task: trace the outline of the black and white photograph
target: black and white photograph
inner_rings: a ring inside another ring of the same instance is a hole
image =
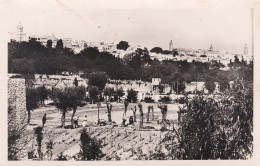
[[[220,1],[191,1],[191,5],[182,6],[179,1],[156,0],[142,2],[120,1],[101,1],[51,0],[18,0],[10,1],[0,0],[0,14],[6,21],[5,35],[7,39],[2,49],[6,49],[5,69],[6,94],[1,92],[5,97],[7,107],[2,107],[3,117],[6,123],[1,127],[8,133],[2,139],[8,144],[1,150],[6,152],[6,161],[130,161],[163,160],[171,161],[182,160],[250,160],[255,157],[255,143],[254,106],[254,82],[258,71],[254,71],[254,46],[256,48],[254,31],[260,27],[258,13],[252,4],[241,1],[236,4],[244,7],[223,8],[215,7]],[[200,7],[190,7],[193,3]]]

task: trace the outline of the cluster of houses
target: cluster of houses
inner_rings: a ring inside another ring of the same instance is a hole
[[[121,89],[123,90],[124,94],[123,98],[122,99],[127,97],[127,92],[132,89],[137,92],[137,97],[138,101],[144,100],[144,98],[149,97],[153,99],[154,101],[158,101],[161,97],[166,96],[168,96],[173,99],[176,97],[176,93],[173,91],[171,86],[167,84],[162,84],[161,82],[161,78],[152,78],[151,82],[139,80],[114,80],[108,79],[105,88],[113,88],[114,90]],[[39,87],[44,86],[48,89],[56,88],[60,88],[71,87],[75,86],[75,80],[77,80],[78,86],[83,86],[87,88],[88,86],[88,79],[82,78],[78,75],[70,75],[66,76],[62,75],[55,75],[35,74],[35,78],[32,85],[35,88]],[[185,83],[185,88],[184,93],[191,93],[191,94],[195,93],[199,91],[201,92],[208,93],[208,91],[205,86],[205,82],[191,82],[189,83]],[[214,93],[218,93],[219,91],[219,84],[215,82],[216,86]],[[163,87],[161,90],[159,86]]]

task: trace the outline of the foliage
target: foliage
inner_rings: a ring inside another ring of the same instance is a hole
[[[88,79],[88,85],[91,86],[95,86],[99,88],[99,90],[103,91],[103,90],[105,87],[107,80],[107,75],[103,73],[99,72],[101,73],[94,73],[90,74],[89,78]]]
[[[119,101],[120,101],[120,99],[123,95],[124,97],[124,92],[122,88],[122,87],[116,90],[116,95]]]
[[[42,86],[41,86],[36,89],[38,94],[39,99],[42,105],[44,105],[44,101],[49,98],[47,97],[49,96],[51,92],[47,89],[46,89],[44,85]]]
[[[115,94],[114,88],[113,88],[108,87],[104,89],[104,95],[109,97],[109,102],[110,100],[111,96]]]
[[[51,97],[53,101],[55,106],[62,112],[61,125],[63,127],[65,127],[65,115],[67,112],[68,111],[73,110],[72,119],[74,115],[78,106],[82,105],[83,100],[84,101],[86,93],[85,88],[82,86],[78,86],[80,87],[67,87],[63,89],[53,88],[52,92]]]
[[[163,93],[165,87],[163,86],[165,85],[160,84],[157,86],[159,90],[160,95],[162,93]]]
[[[100,160],[103,155],[101,149],[101,145],[99,141],[94,138],[91,138],[87,132],[85,128],[83,128],[82,132],[81,130],[80,141],[80,152],[78,153],[78,157],[82,160]]]
[[[163,51],[163,49],[159,47],[155,47],[151,49],[150,52],[154,52],[158,54],[158,53],[162,53]]]
[[[136,103],[137,99],[137,93],[139,92],[132,90],[134,89],[131,89],[127,91],[127,95],[128,93],[127,97],[127,101],[132,103]]]
[[[127,50],[127,49],[129,46],[128,42],[124,41],[120,41],[117,45],[117,49],[122,50]]]
[[[43,156],[41,149],[42,142],[43,138],[43,133],[42,132],[43,128],[41,126],[37,126],[39,127],[34,128],[34,133],[36,136],[36,140],[38,148],[37,149],[39,157],[40,158],[44,157]]]
[[[31,115],[31,111],[32,111],[37,108],[39,107],[39,103],[40,99],[39,94],[37,89],[26,88],[26,108],[28,113],[28,117],[27,124],[30,124]]]
[[[154,100],[150,97],[145,97],[144,100],[145,103],[154,103]]]
[[[162,141],[169,152],[168,156],[174,159],[246,159],[252,155],[253,151],[253,134],[252,136],[253,128],[253,88],[252,83],[241,80],[237,80],[234,87],[223,94],[211,98],[208,96],[198,96],[191,100],[186,100],[186,107],[180,110],[181,117],[179,122],[179,126],[175,126],[172,131],[169,132]]]
[[[88,87],[89,96],[92,100],[93,101],[95,102],[99,100],[99,98],[100,92],[98,87],[94,86],[89,86],[91,87]]]
[[[162,97],[157,101],[164,103],[169,103],[173,100],[168,96],[164,96]]]
[[[159,61],[155,59],[151,60],[147,49],[138,49],[126,58],[120,59],[107,52],[100,52],[95,48],[88,47],[81,51],[80,53],[76,54],[68,48],[47,48],[38,42],[16,42],[12,41],[8,43],[8,73],[35,74],[61,74],[63,71],[76,73],[80,71],[84,72],[84,76],[89,76],[92,72],[99,73],[106,73],[108,77],[112,79],[129,80],[135,80],[151,81],[152,78],[161,78],[163,84],[171,84],[175,92],[177,92],[177,81],[178,83],[178,91],[180,94],[185,87],[185,82],[198,81],[202,81],[206,82],[210,77],[213,77],[215,82],[219,82],[222,93],[228,86],[229,81],[234,81],[238,76],[244,80],[253,81],[253,62],[247,63],[242,59],[235,58],[235,61],[229,64],[231,70],[227,71],[221,70],[222,64],[216,61],[210,61],[205,63],[193,61],[192,63],[185,61],[175,61],[169,60]],[[172,55],[177,55],[177,51],[175,50]]]

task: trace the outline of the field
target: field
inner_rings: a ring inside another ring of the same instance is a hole
[[[102,142],[102,151],[105,155],[101,160],[122,160],[149,159],[149,156],[160,148],[159,141],[166,133],[159,130],[162,127],[156,122],[161,120],[161,113],[156,104],[149,104],[143,103],[144,117],[144,128],[139,129],[140,114],[137,108],[137,122],[133,125],[125,127],[121,127],[124,105],[121,103],[112,103],[113,106],[112,111],[112,121],[115,121],[118,126],[106,125],[108,126],[97,126],[96,124],[98,117],[97,104],[89,104],[83,107],[78,108],[75,116],[79,117],[79,128],[74,129],[70,129],[71,111],[66,114],[66,128],[64,129],[60,127],[61,123],[61,113],[55,106],[47,106],[37,109],[32,112],[31,124],[27,128],[28,136],[34,136],[33,135],[33,128],[42,125],[42,116],[47,113],[47,121],[43,131],[42,153],[46,153],[46,142],[52,140],[54,144],[52,160],[61,152],[69,158],[77,154],[80,150],[80,132],[82,129],[82,120],[85,115],[88,115],[88,126],[86,129],[92,138],[94,137]],[[173,104],[168,104],[168,112],[167,119],[171,120],[173,123],[177,123],[178,114],[177,116],[178,107],[183,105]],[[34,149],[36,153],[37,148],[36,137],[31,137],[31,142],[27,144],[26,151],[30,151]],[[102,103],[100,110],[100,119],[107,120],[106,105]],[[154,105],[154,120],[152,120],[152,115],[150,112],[150,121],[147,123],[147,114],[148,110],[147,105]],[[133,115],[131,108],[138,104],[129,104],[127,114],[127,124],[128,122],[128,118]],[[149,127],[147,126],[155,128],[153,129],[146,129]],[[44,155],[46,160],[48,155]],[[24,154],[24,159],[27,157]]]

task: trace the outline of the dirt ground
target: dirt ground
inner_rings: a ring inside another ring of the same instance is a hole
[[[65,155],[70,156],[76,155],[80,150],[80,134],[83,116],[88,115],[88,122],[89,126],[86,129],[92,138],[94,137],[102,142],[102,151],[105,155],[102,160],[113,160],[117,159],[124,160],[141,160],[146,159],[160,147],[159,143],[160,141],[166,133],[158,130],[162,127],[156,122],[161,119],[161,112],[156,103],[154,104],[143,103],[144,119],[143,127],[145,128],[149,126],[155,129],[140,129],[139,126],[140,116],[138,106],[136,114],[137,122],[133,125],[126,127],[121,127],[122,120],[124,109],[124,105],[121,103],[112,103],[113,106],[112,111],[112,121],[115,121],[118,126],[106,125],[108,126],[99,126],[95,125],[98,119],[97,104],[89,104],[83,107],[78,108],[75,116],[79,117],[79,128],[73,129],[68,128],[66,129],[60,128],[61,122],[61,113],[55,106],[48,106],[37,109],[32,112],[31,123],[27,128],[28,138],[32,139],[26,148],[26,151],[30,151],[34,149],[36,153],[37,145],[33,132],[33,128],[42,125],[42,116],[47,113],[47,120],[43,132],[43,137],[42,150],[44,154],[46,151],[46,143],[50,140],[54,141],[53,155],[53,159],[62,152]],[[175,124],[177,121],[178,116],[177,112],[182,105],[178,104],[168,104],[168,110],[167,119],[171,120]],[[105,104],[102,104],[99,110],[101,119],[108,120],[107,113],[106,114],[107,109]],[[152,114],[150,113],[149,123],[147,120],[148,105],[154,105],[154,120],[152,120]],[[138,105],[130,103],[128,107],[126,116],[128,124],[128,120],[129,116],[134,116],[130,108]],[[71,116],[72,110],[66,114],[66,126],[71,125]],[[45,159],[47,160],[47,155],[45,155]],[[28,158],[24,155],[24,159]]]

